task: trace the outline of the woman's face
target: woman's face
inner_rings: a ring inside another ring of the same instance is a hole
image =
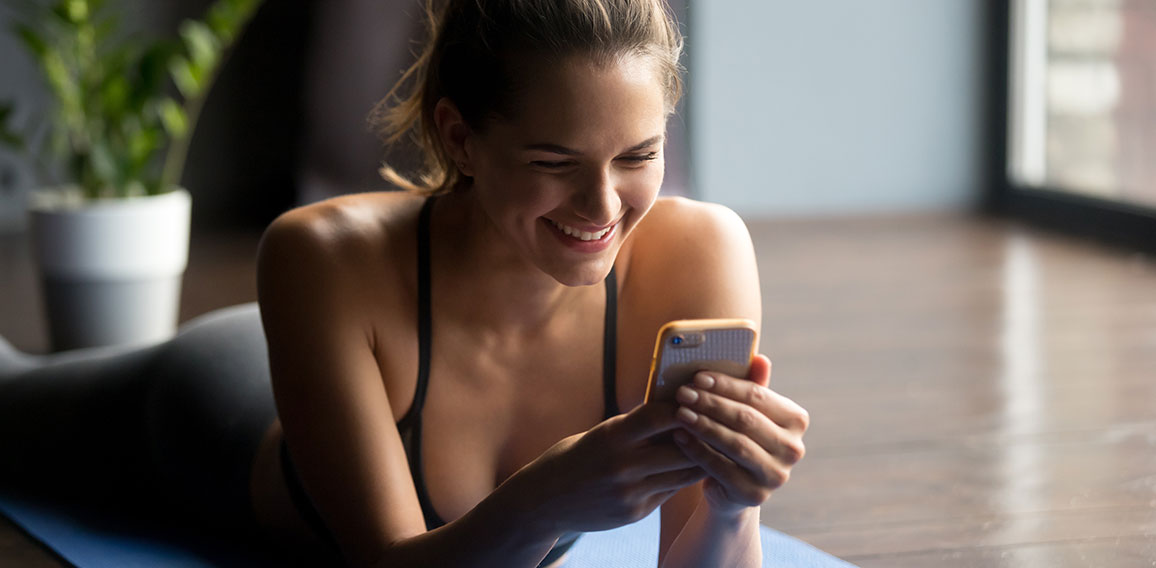
[[[641,57],[630,57],[600,67],[583,58],[572,58],[560,65],[531,67],[532,78],[512,119],[493,121],[483,132],[470,134],[464,145],[474,182],[471,189],[494,227],[526,259],[559,282],[571,286],[601,283],[610,269],[624,241],[654,203],[664,177],[663,149],[666,117],[664,91],[654,64]]]

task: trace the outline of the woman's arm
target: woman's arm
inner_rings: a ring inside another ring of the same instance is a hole
[[[693,423],[685,422],[674,438],[686,440],[679,447],[710,476],[703,483],[682,491],[663,506],[660,566],[760,566],[761,558],[758,523],[760,505],[785,481],[791,465],[801,457],[805,410],[766,388],[770,370],[769,361],[760,356],[752,365],[750,377],[736,379],[713,373],[720,388],[694,390],[701,395],[695,403],[680,398],[680,403],[695,414]],[[757,267],[750,236],[740,218],[725,207],[677,199],[661,201],[648,220],[647,235],[659,236],[641,241],[634,257],[643,265],[631,270],[645,275],[645,286],[659,286],[668,293],[652,311],[664,314],[661,320],[700,318],[745,318],[761,322],[761,298]],[[802,421],[802,430],[775,425],[769,413],[785,422]]]
[[[384,259],[357,258],[365,253],[354,222],[341,218],[339,211],[315,208],[282,215],[265,233],[259,255],[259,294],[278,409],[287,443],[304,486],[351,566],[395,565],[486,565],[535,566],[559,536],[527,518],[504,496],[494,496],[457,521],[427,533],[406,456],[373,349],[372,292],[361,289],[356,267]]]
[[[348,561],[354,566],[536,566],[563,532],[616,527],[645,516],[676,491],[703,478],[701,471],[673,444],[654,442],[655,435],[678,427],[673,406],[641,408],[562,441],[514,475],[461,518],[427,533],[389,399],[373,350],[374,335],[368,300],[382,291],[359,289],[359,279],[349,274],[349,267],[382,260],[341,236],[350,224],[296,211],[276,220],[263,240],[259,256],[259,291],[279,414],[301,480]]]

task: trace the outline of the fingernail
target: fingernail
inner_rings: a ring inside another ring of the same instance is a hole
[[[693,389],[684,385],[677,390],[676,397],[678,401],[684,404],[693,404],[698,400],[699,394]]]
[[[680,407],[676,414],[677,418],[682,421],[686,423],[691,424],[695,423],[698,417],[696,413],[685,407]]]
[[[704,373],[697,373],[694,378],[694,384],[700,388],[705,389],[709,389],[713,387],[715,383],[715,379],[711,375]]]
[[[681,430],[677,430],[673,433],[673,437],[676,442],[680,444],[685,444],[689,442],[689,438],[686,433]]]

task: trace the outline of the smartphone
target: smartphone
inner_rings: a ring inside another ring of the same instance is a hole
[[[700,371],[715,371],[744,379],[748,374],[757,344],[756,324],[752,320],[740,319],[696,319],[671,321],[661,327],[657,336],[645,401],[674,401],[675,393],[680,386],[692,382],[693,376]]]

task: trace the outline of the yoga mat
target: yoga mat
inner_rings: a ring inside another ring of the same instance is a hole
[[[229,542],[155,520],[125,519],[106,514],[97,515],[43,504],[0,494],[0,512],[67,561],[80,568],[264,568],[284,565],[272,554],[239,542]],[[571,550],[565,564],[566,568],[648,568],[656,566],[660,517],[657,511],[639,522],[613,530],[584,534]],[[850,564],[791,537],[766,527],[760,527],[765,567],[830,568],[855,568]]]

